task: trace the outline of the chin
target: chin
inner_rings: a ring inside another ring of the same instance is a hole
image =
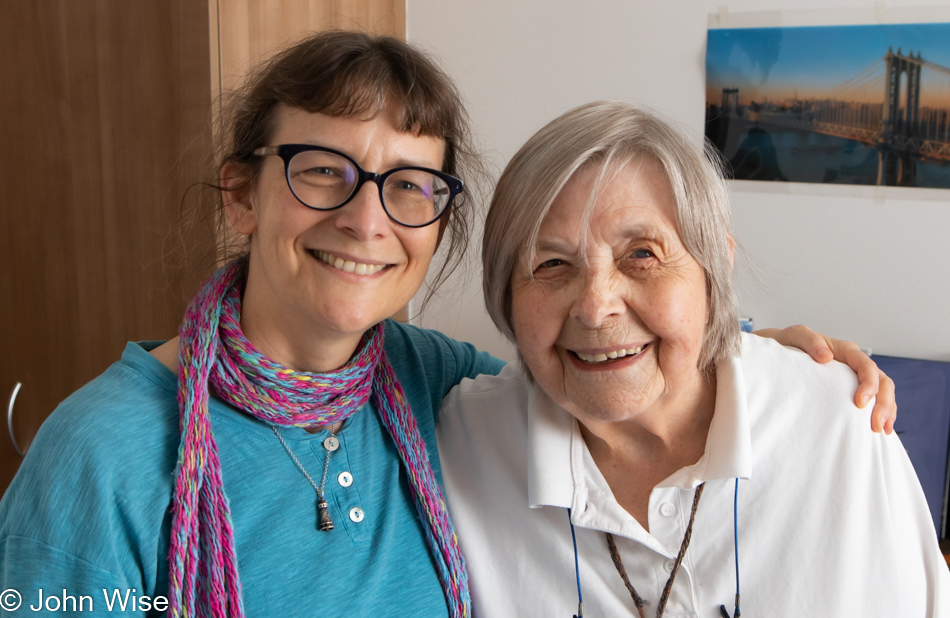
[[[325,317],[322,321],[330,331],[335,331],[341,334],[360,334],[368,330],[386,318],[376,313],[371,314],[358,311],[359,307],[355,307],[356,311],[347,311],[346,307],[339,307],[330,315]]]

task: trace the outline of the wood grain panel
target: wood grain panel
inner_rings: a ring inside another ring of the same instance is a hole
[[[212,6],[211,20],[214,25],[216,12],[219,42],[218,91],[234,88],[248,69],[274,50],[282,48],[314,31],[334,28],[359,30],[405,38],[406,29],[405,0],[221,0]]]
[[[179,212],[181,195],[203,176],[202,162],[210,142],[210,62],[207,6],[190,0],[138,3],[103,0],[49,1],[0,3],[0,144],[0,210],[3,222],[0,237],[0,342],[0,395],[4,404],[16,381],[24,383],[15,413],[15,429],[21,446],[29,442],[42,421],[63,398],[118,359],[125,341],[173,337],[198,273],[188,265],[166,268],[161,256],[169,248],[168,231]],[[5,435],[0,441],[0,490],[6,487],[20,461]]]

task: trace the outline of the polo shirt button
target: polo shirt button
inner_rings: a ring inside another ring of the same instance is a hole
[[[676,508],[673,504],[668,502],[663,502],[660,507],[660,513],[664,516],[668,517],[673,516],[676,512]]]
[[[357,507],[352,507],[349,512],[349,518],[355,523],[362,522],[365,516],[364,512],[361,508]]]
[[[343,487],[348,487],[352,485],[353,481],[353,476],[348,471],[344,471],[339,474],[338,479],[339,484]]]
[[[668,573],[672,573],[673,569],[675,565],[675,561],[673,560],[668,560],[664,562],[663,566],[664,570]]]
[[[323,441],[323,445],[326,450],[332,452],[338,449],[340,445],[339,440],[334,436],[329,436]]]

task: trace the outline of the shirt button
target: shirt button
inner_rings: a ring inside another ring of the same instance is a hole
[[[365,515],[363,510],[358,507],[352,507],[349,512],[349,517],[353,522],[358,523],[363,521]]]
[[[353,481],[353,476],[348,471],[344,471],[339,474],[338,479],[339,484],[343,487],[348,487],[352,485]]]
[[[673,504],[668,502],[663,502],[660,507],[660,513],[664,516],[668,517],[673,516],[676,512],[676,508]]]
[[[338,449],[340,444],[338,439],[334,436],[329,436],[323,441],[323,445],[326,450],[332,452]]]
[[[664,562],[663,566],[664,570],[668,573],[672,573],[673,569],[675,565],[675,561],[673,560],[668,560]]]

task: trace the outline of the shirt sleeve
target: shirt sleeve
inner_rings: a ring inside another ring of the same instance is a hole
[[[19,611],[8,615],[147,615],[157,590],[166,591],[167,529],[176,452],[174,400],[170,394],[161,402],[144,381],[133,384],[135,376],[122,367],[114,367],[63,402],[44,423],[30,447],[15,478],[0,501],[0,590],[16,590],[23,600]],[[40,601],[40,588],[49,602]]]
[[[889,507],[893,550],[901,564],[895,565],[895,576],[904,580],[899,583],[899,588],[914,589],[923,585],[926,592],[926,616],[950,616],[950,571],[936,541],[933,522],[922,490],[906,451],[897,436],[888,436],[883,439],[884,446],[881,450],[881,467],[884,477],[882,485]]]

